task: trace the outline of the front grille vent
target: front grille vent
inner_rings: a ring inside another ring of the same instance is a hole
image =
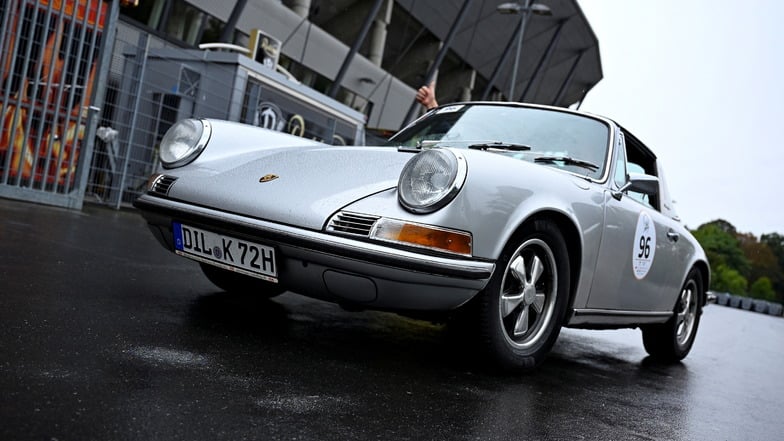
[[[150,188],[150,192],[156,194],[167,196],[172,186],[177,179],[177,177],[166,175],[161,175],[156,178]]]
[[[373,216],[360,214],[349,212],[338,212],[330,221],[326,231],[328,231],[368,237],[374,224],[379,218],[378,216]]]

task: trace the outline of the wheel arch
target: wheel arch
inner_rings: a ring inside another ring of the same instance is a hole
[[[569,276],[570,284],[569,297],[567,305],[567,310],[571,310],[576,296],[582,262],[583,243],[580,237],[579,229],[572,219],[565,214],[561,212],[550,210],[535,212],[523,221],[514,231],[510,238],[510,240],[531,229],[534,223],[538,221],[550,222],[556,226],[561,233],[566,244],[569,264]]]
[[[691,267],[696,270],[699,275],[701,279],[703,291],[701,294],[701,306],[704,307],[707,302],[707,292],[710,288],[710,269],[708,263],[702,260],[697,260]]]

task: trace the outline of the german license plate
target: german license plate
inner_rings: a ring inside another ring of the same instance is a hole
[[[179,255],[272,282],[277,282],[277,271],[275,251],[272,247],[216,233],[177,222],[173,222],[175,252]]]

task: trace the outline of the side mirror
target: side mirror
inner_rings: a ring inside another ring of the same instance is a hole
[[[649,195],[656,195],[659,190],[659,181],[658,177],[644,174],[630,173],[629,176],[628,189],[632,191]]]
[[[629,173],[628,175],[629,179],[626,184],[621,187],[621,188],[613,193],[613,197],[618,200],[620,200],[622,196],[627,190],[652,196],[657,194],[659,190],[659,181],[658,177],[644,174],[634,173]]]

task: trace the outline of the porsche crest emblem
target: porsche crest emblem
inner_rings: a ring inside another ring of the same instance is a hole
[[[267,174],[263,176],[259,179],[260,184],[261,183],[265,183],[276,179],[280,176],[273,174]]]

